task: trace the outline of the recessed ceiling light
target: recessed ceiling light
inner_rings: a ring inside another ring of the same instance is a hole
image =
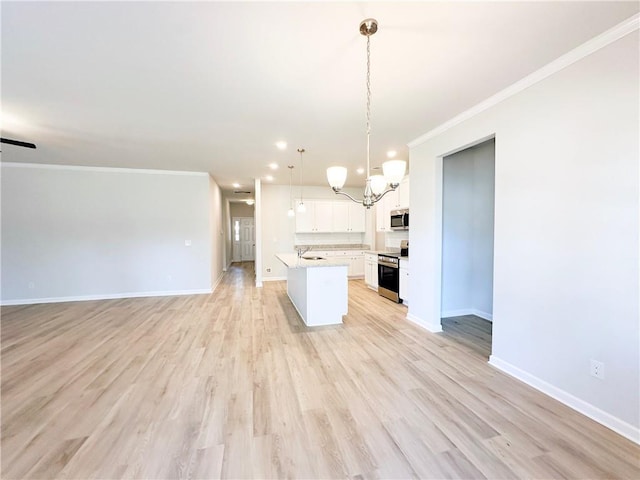
[[[397,152],[394,150],[389,150],[387,153],[387,157],[390,158],[394,158],[396,156]]]
[[[268,165],[270,166],[269,167],[273,170],[277,170],[278,168],[278,164],[276,163],[272,163]]]
[[[357,168],[356,172],[361,175],[363,174],[365,170],[363,169],[365,168],[359,167],[361,168]]]
[[[274,179],[275,178],[271,175],[267,175],[265,178],[265,180],[269,181],[273,181]]]
[[[285,150],[287,147],[287,142],[283,141],[279,141],[275,143],[276,147],[281,150]]]
[[[256,202],[252,199],[248,199],[245,201],[247,205],[252,205]]]
[[[238,183],[234,183],[231,185],[235,188],[239,188],[240,186],[240,184]]]

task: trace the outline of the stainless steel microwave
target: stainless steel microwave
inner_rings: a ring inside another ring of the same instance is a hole
[[[409,230],[409,209],[404,209],[402,210],[392,210],[390,213],[390,226],[392,230]]]

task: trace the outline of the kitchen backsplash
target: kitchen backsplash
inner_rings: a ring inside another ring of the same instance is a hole
[[[401,241],[409,239],[409,230],[401,230],[399,231],[394,231],[385,233],[385,247],[388,248],[399,249]]]
[[[360,245],[364,243],[364,233],[295,233],[294,244],[297,245],[309,245],[313,246],[318,245]]]

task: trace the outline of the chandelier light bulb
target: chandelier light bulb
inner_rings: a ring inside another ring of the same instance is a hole
[[[287,213],[288,217],[294,217],[295,215],[294,209],[292,208],[290,208]]]
[[[305,204],[301,201],[298,205],[297,207],[297,211],[300,213],[302,213],[306,212],[306,208]]]
[[[327,169],[327,178],[328,182],[333,189],[340,190],[344,185],[346,181],[347,175],[347,168],[339,166],[335,166]]]
[[[374,195],[381,195],[384,191],[387,185],[387,181],[383,175],[372,175],[370,179],[371,190]]]
[[[399,184],[402,180],[405,174],[406,168],[406,162],[402,160],[390,160],[383,163],[382,167],[384,176],[389,184]]]

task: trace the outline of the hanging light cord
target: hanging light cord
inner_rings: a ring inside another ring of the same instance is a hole
[[[370,136],[371,128],[370,124],[371,96],[370,68],[370,37],[371,36],[367,35],[367,70],[366,81],[367,95],[366,110],[367,132],[367,179],[370,175]]]
[[[300,203],[303,204],[303,154],[306,150],[303,148],[298,148],[297,150],[300,154]]]
[[[290,209],[294,208],[293,207],[292,194],[292,172],[294,167],[293,165],[289,165],[288,167],[290,170]]]

